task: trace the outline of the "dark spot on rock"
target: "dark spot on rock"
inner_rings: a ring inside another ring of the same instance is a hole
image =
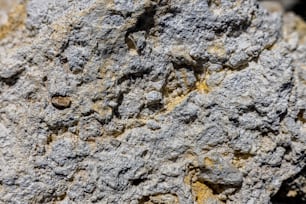
[[[52,105],[56,108],[61,110],[64,109],[68,108],[70,107],[72,102],[71,101],[70,97],[62,96],[53,96],[51,100]]]

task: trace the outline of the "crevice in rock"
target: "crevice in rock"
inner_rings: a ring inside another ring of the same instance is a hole
[[[305,113],[305,109],[301,109],[298,114],[297,117],[297,119],[301,121],[302,123],[306,123],[306,119],[304,117]]]
[[[137,49],[136,43],[135,43],[131,34],[140,31],[145,31],[147,36],[150,34],[150,30],[154,27],[155,23],[154,17],[156,13],[156,6],[153,6],[146,8],[144,12],[139,16],[135,25],[127,30],[125,37],[125,42],[130,50],[135,50],[139,55],[139,51]]]
[[[136,51],[139,56],[139,51],[138,51],[136,43],[132,37],[133,36],[129,35],[125,37],[125,42],[127,45],[129,49],[129,50]]]
[[[200,74],[204,73],[203,72],[203,69],[201,65],[198,63],[196,64],[188,63],[188,60],[183,60],[183,62],[179,63],[175,62],[171,62],[174,68],[175,69],[177,70],[183,68],[189,69],[193,71],[195,75]]]
[[[249,153],[244,153],[237,151],[236,152],[235,150],[234,155],[236,159],[240,159],[241,161],[241,159],[246,160],[253,157],[255,155],[253,155]]]
[[[293,85],[291,81],[293,80],[290,81],[290,82],[283,84],[280,88],[280,92],[282,92],[288,89],[290,89],[290,91],[293,87]]]
[[[287,108],[285,111],[279,114],[280,120],[281,123],[286,117],[288,113],[288,112]]]
[[[208,0],[208,2],[207,2],[209,7],[214,6],[212,5],[219,6],[220,6],[221,2],[220,0]]]
[[[6,85],[11,86],[15,85],[19,79],[21,75],[25,70],[26,69],[21,69],[17,71],[12,74],[10,74],[7,76],[0,76],[0,81],[4,82]]]
[[[294,176],[284,181],[283,182],[280,188],[276,194],[271,197],[271,200],[272,204],[289,204],[287,203],[294,204],[304,204],[306,203],[306,199],[303,189],[299,189],[299,187],[295,181],[298,179],[303,177],[305,180],[306,174],[306,169],[304,166],[304,168],[301,172]]]
[[[163,108],[163,104],[161,103],[157,103],[159,104],[149,104],[146,106],[149,110],[154,111],[161,110]]]
[[[239,119],[235,117],[230,117],[229,120],[232,124],[233,126],[238,127],[239,127],[239,123],[240,125],[239,120]]]
[[[150,197],[148,196],[144,196],[138,200],[138,203],[140,204],[144,204],[150,201]]]
[[[126,37],[130,34],[135,32],[142,31],[146,31],[147,34],[149,34],[151,28],[154,27],[155,24],[154,17],[156,13],[156,6],[153,6],[146,8],[144,12],[139,16],[137,20],[136,25],[127,30]]]
[[[144,178],[140,178],[136,179],[130,180],[131,185],[136,186],[137,186],[146,181],[148,179]]]
[[[78,126],[79,121],[77,120],[75,120],[68,124],[63,124],[60,122],[55,123],[57,124],[51,124],[53,125],[46,123],[46,124],[48,128],[48,129],[51,133],[52,134],[58,135],[63,134],[69,131],[68,130],[68,129],[74,127]]]
[[[20,78],[19,75],[15,75],[9,78],[0,78],[0,81],[3,81],[6,85],[11,86],[12,86],[17,83],[18,79]]]
[[[216,195],[221,194],[227,190],[230,189],[231,192],[226,194],[233,194],[238,191],[241,187],[241,186],[225,185],[221,184],[217,184],[209,182],[202,182],[211,189],[212,189],[213,193],[214,194]]]
[[[136,51],[138,55],[140,55],[140,51],[139,51],[135,42],[131,34],[140,31],[145,31],[146,33],[146,37],[151,34],[150,33],[151,28],[153,28],[155,24],[154,16],[156,15],[156,7],[157,6],[153,5],[145,9],[145,11],[139,16],[138,17],[136,24],[132,27],[128,29],[125,35],[125,42],[129,49],[132,50]]]
[[[119,85],[123,83],[124,81],[131,80],[135,80],[139,78],[141,78],[141,79],[145,76],[143,75],[147,75],[151,73],[151,69],[146,69],[144,70],[143,70],[127,73],[122,76],[117,80],[117,84]]]
[[[123,93],[120,93],[118,97],[117,98],[117,104],[113,109],[113,115],[118,118],[119,118],[120,120],[121,116],[118,109],[120,108],[118,107],[122,104],[124,97]]]

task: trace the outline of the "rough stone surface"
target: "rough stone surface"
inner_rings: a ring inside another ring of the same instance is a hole
[[[291,14],[282,15],[273,9],[269,12],[255,0],[59,0],[29,0],[17,1],[2,11],[6,17],[0,27],[0,203],[170,203],[210,203],[267,204],[287,180],[296,175],[287,185],[295,185],[289,196],[305,193],[305,172],[306,115],[306,24],[299,18]]]

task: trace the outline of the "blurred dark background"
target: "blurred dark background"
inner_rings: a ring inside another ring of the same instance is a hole
[[[306,20],[306,2],[305,0],[301,1],[303,0],[300,0],[296,2],[290,10],[291,10],[296,13],[296,14],[300,16],[305,20]]]
[[[306,20],[306,0],[259,0],[262,2],[276,2],[280,3],[285,11],[289,11],[293,12],[301,17],[305,20]]]

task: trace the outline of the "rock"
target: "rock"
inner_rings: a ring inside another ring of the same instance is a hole
[[[118,108],[118,112],[120,115],[120,117],[127,118],[136,117],[140,112],[144,104],[140,97],[139,99],[140,94],[131,92],[132,93],[127,94],[123,96],[123,100],[122,102]]]
[[[10,3],[0,8],[0,78],[0,203],[223,203],[267,203],[283,199],[282,194],[304,201],[306,126],[306,93],[305,76],[306,54],[305,22],[295,15],[270,4],[270,12],[255,0],[232,1],[206,0],[112,0],[44,0],[0,1],[0,5]]]
[[[105,132],[109,135],[113,136],[117,136],[121,134],[121,132],[122,134],[125,128],[125,125],[114,121],[113,121],[104,126],[105,128]]]
[[[162,99],[162,94],[160,92],[154,91],[149,92],[146,96],[147,103],[148,105],[152,105],[160,103]]]
[[[198,162],[200,163],[201,172],[199,176],[198,176],[200,180],[214,184],[220,185],[233,186],[238,187],[242,185],[243,179],[242,173],[228,162],[223,159],[220,155],[213,153],[214,154],[204,156],[204,157],[203,161]]]
[[[79,137],[83,140],[87,140],[93,138],[98,137],[102,135],[102,130],[101,132],[102,127],[101,123],[95,119],[93,118],[83,118],[80,122],[79,128],[80,126],[79,133]]]

